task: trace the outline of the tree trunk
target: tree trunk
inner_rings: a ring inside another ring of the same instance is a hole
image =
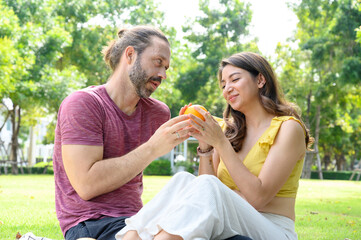
[[[340,165],[339,156],[340,155],[336,154],[335,155],[336,165],[335,163],[336,167],[336,171],[340,171]]]
[[[320,128],[320,120],[321,116],[320,109],[320,105],[318,105],[317,108],[316,117],[315,115],[316,120],[315,135],[315,143],[314,141],[315,151],[313,152],[309,152],[309,150],[306,154],[303,170],[302,174],[302,178],[310,178],[311,176],[311,169],[313,161],[314,154],[316,154],[317,160],[317,164],[319,176],[319,179],[323,179],[321,164],[321,162],[318,149],[318,144]]]
[[[356,149],[354,156],[355,157],[352,157],[351,161],[350,170],[354,170],[354,166],[356,161],[357,161],[358,152]]]
[[[322,170],[320,156],[319,154],[318,143],[315,147],[316,154],[317,158],[317,166],[319,178],[321,180],[323,180],[323,175]]]
[[[311,103],[312,91],[311,89],[307,97],[307,108],[306,117],[306,121],[305,123],[308,129],[312,129],[310,127],[310,117]]]
[[[29,133],[29,137],[30,141],[29,140],[28,155],[28,166],[32,166],[33,165],[33,161],[34,157],[33,158],[34,152],[34,144],[35,146],[34,137],[34,127],[32,126],[31,125]]]
[[[12,124],[12,130],[11,147],[10,160],[12,163],[12,174],[17,175],[18,173],[18,165],[17,161],[18,157],[18,146],[19,148],[18,139],[21,117],[20,112],[21,114],[20,108],[19,106],[14,104],[13,109],[14,110],[11,110],[10,116]]]
[[[310,179],[311,177],[311,169],[313,161],[314,155],[315,154],[314,151],[307,151],[306,153],[302,175],[301,177],[305,179]]]
[[[319,104],[317,107],[316,118],[315,139],[315,150],[317,157],[317,165],[319,177],[319,179],[323,180],[323,176],[322,171],[321,162],[320,158],[318,145],[319,141],[320,123],[321,114],[320,109],[321,108]]]
[[[1,127],[0,128],[0,132],[1,132],[7,121],[10,115],[10,113],[8,110],[7,113],[3,123]],[[3,104],[6,108],[7,108],[5,104]]]
[[[324,154],[323,160],[324,164],[324,169],[327,170],[328,170],[329,166],[331,163],[331,157],[329,153],[327,152],[325,153]]]
[[[340,154],[336,154],[336,161],[337,171],[340,171],[345,170],[345,165],[346,161],[343,154],[341,152]]]
[[[315,152],[313,151],[307,151],[306,154],[305,158],[304,165],[301,177],[306,179],[310,179],[311,177],[311,169]],[[312,91],[311,89],[309,93],[307,96],[307,104],[306,119],[305,123],[308,129],[312,129],[310,127],[310,119],[311,103]]]

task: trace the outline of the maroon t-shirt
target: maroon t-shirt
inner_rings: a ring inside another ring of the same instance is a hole
[[[97,219],[105,217],[131,216],[137,213],[142,206],[141,195],[143,190],[142,177],[142,173],[139,173],[136,177],[120,188],[87,201],[82,200],[71,185],[64,169],[61,152],[61,146],[64,144],[103,146],[104,150],[103,155],[103,159],[107,159],[121,156],[126,154],[146,142],[163,123],[170,119],[170,110],[164,103],[152,98],[141,98],[134,113],[130,117],[120,110],[112,100],[107,93],[104,85],[91,87],[76,92],[70,95],[62,102],[58,114],[58,120],[55,132],[55,142],[53,160],[54,168],[56,212],[64,236],[68,229],[87,219]]]

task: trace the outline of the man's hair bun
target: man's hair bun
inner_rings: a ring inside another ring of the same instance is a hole
[[[118,32],[118,38],[122,38],[123,36],[127,30],[128,29],[120,29]]]

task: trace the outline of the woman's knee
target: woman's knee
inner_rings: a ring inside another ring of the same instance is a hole
[[[201,184],[209,185],[213,185],[211,186],[222,184],[222,183],[216,176],[207,174],[203,174],[203,175],[198,176],[195,181]]]
[[[197,177],[197,178],[193,180],[193,184],[192,184],[195,188],[205,190],[208,192],[213,192],[214,194],[217,192],[223,192],[225,185],[216,177],[217,176],[204,174]]]
[[[179,172],[172,176],[171,181],[178,182],[186,182],[191,181],[196,178],[193,174],[190,174],[189,172],[181,171],[183,172]]]

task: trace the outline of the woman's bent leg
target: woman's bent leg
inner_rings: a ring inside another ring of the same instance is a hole
[[[181,192],[187,191],[188,186],[191,181],[197,177],[187,172],[181,172],[176,174],[175,174],[162,190],[150,201],[134,216],[126,220],[126,226],[120,231],[116,234],[116,239],[123,239],[126,232],[132,230],[136,230],[139,235],[141,239],[153,239],[153,236],[157,234],[161,229],[156,224],[159,218],[166,214],[165,213],[169,212],[172,207],[170,203],[176,200],[180,194],[184,194]]]
[[[139,235],[143,240],[148,239],[152,239],[161,229],[172,235],[177,235],[186,240],[190,239],[194,240],[225,239],[238,234],[251,237],[253,239],[288,239],[281,228],[274,224],[256,210],[242,198],[222,183],[215,176],[207,175],[202,175],[196,178],[184,176],[177,178],[171,180],[169,184],[150,202],[137,214],[126,221],[130,223],[128,230],[132,230],[136,229]],[[183,183],[183,178],[187,179]],[[118,233],[117,237],[122,235]]]
[[[254,239],[288,239],[284,233],[283,229],[276,225],[257,211],[246,201],[237,194],[222,183],[219,179],[214,176],[208,175],[201,175],[192,181],[189,185],[188,191],[182,194],[174,203],[172,208],[157,222],[157,226],[167,232],[174,235],[180,235],[184,240],[193,239],[225,239],[239,234]]]

